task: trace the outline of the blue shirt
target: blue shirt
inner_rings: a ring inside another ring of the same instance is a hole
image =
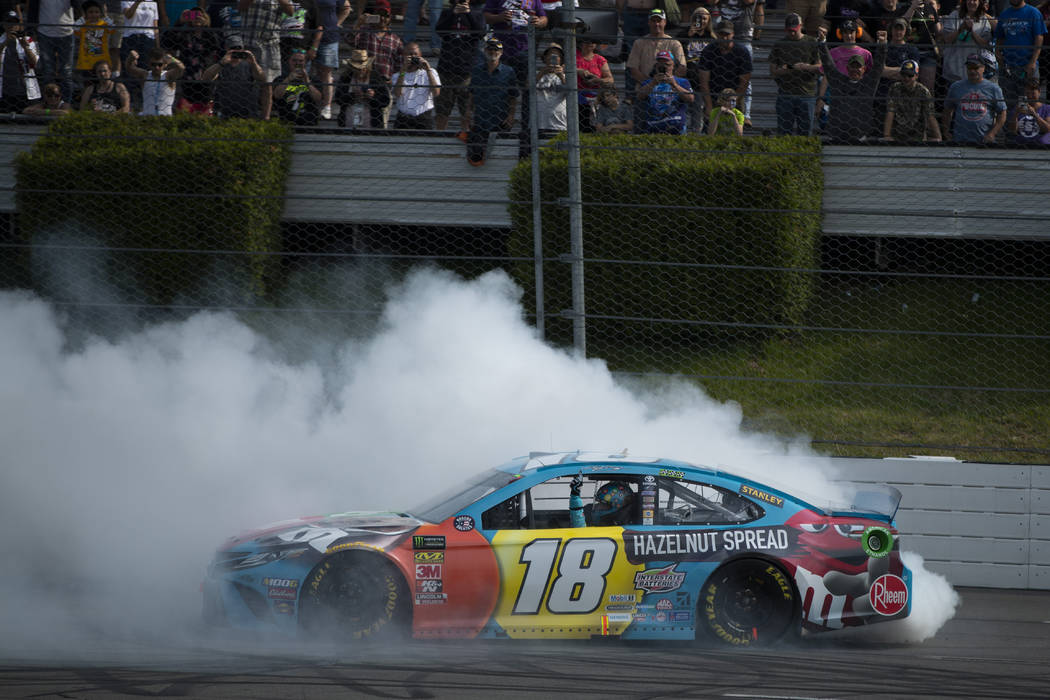
[[[1001,88],[996,84],[983,79],[977,85],[965,79],[952,84],[945,99],[945,109],[954,109],[952,136],[954,141],[969,143],[983,143],[985,136],[994,124],[999,113],[1006,111],[1006,105]]]
[[[474,122],[480,130],[496,130],[507,118],[509,98],[517,95],[515,70],[501,63],[491,74],[488,70],[487,63],[483,62],[472,70],[470,88],[474,105]]]
[[[1018,8],[1009,6],[1000,14],[995,32],[997,43],[1003,50],[1004,61],[1008,66],[1023,67],[1030,61],[1034,50],[1033,46],[1037,37],[1045,35],[1047,30],[1039,10],[1030,5],[1025,4]]]
[[[661,82],[654,85],[646,100],[646,116],[645,131],[652,133],[663,133],[684,134],[686,129],[686,103],[670,84]],[[686,91],[692,92],[690,84],[687,79],[674,76],[674,80]],[[652,78],[643,83],[643,87],[654,82]]]

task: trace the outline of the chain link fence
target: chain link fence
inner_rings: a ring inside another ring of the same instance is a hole
[[[282,344],[293,359],[316,355],[323,341],[370,333],[391,287],[417,266],[438,266],[469,278],[500,268],[525,288],[524,314],[548,342],[604,359],[626,384],[658,385],[672,375],[694,381],[719,400],[738,402],[751,429],[807,435],[823,450],[850,455],[944,454],[994,461],[1044,461],[1050,453],[1050,281],[1040,184],[1046,167],[1039,152],[1005,149],[1011,130],[998,131],[999,147],[894,147],[874,144],[883,120],[874,81],[870,97],[831,93],[829,114],[853,114],[867,128],[868,146],[835,146],[833,135],[776,137],[778,113],[793,100],[779,100],[774,63],[785,12],[766,12],[766,38],[750,41],[754,64],[748,128],[743,124],[746,90],[723,96],[689,59],[691,26],[681,26],[670,62],[650,50],[654,71],[628,89],[631,61],[608,11],[579,12],[588,24],[583,56],[604,52],[613,59],[571,90],[577,67],[554,59],[569,53],[576,38],[557,26],[522,33],[520,45],[486,32],[480,4],[455,13],[476,16],[462,33],[475,79],[487,61],[486,77],[467,87],[451,33],[437,56],[425,37],[405,55],[404,26],[392,7],[401,55],[377,61],[387,20],[367,12],[339,48],[343,63],[331,76],[309,70],[294,101],[274,89],[271,121],[193,116],[147,119],[91,115],[91,97],[51,97],[86,106],[60,121],[38,113],[7,121],[0,136],[7,164],[0,280],[6,289],[34,289],[62,310],[72,332],[114,333],[207,309],[229,309]],[[222,113],[223,69],[237,62],[273,65],[273,54],[234,58],[234,51],[253,51],[242,26],[235,35],[228,15],[158,34],[160,61],[147,60],[141,71],[178,71],[172,105],[185,101]],[[285,29],[283,69],[276,75],[249,74],[253,89],[235,94],[252,117],[266,109],[262,92],[285,86],[301,61],[318,61],[306,27]],[[128,88],[128,111],[143,109],[142,97],[160,93],[125,72],[113,81]],[[439,96],[400,75],[433,69],[442,78]],[[430,100],[442,106],[429,123],[396,121]],[[212,63],[181,48],[208,35]],[[705,134],[721,112],[733,128]],[[97,78],[77,90],[111,89]],[[836,61],[815,43],[818,61]],[[864,97],[865,110],[842,107]]]

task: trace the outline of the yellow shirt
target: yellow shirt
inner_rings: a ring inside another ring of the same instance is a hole
[[[110,54],[110,37],[115,32],[108,18],[104,18],[96,24],[78,27],[74,32],[77,37],[78,43],[77,58],[75,68],[79,70],[92,70],[96,62],[100,60],[106,60],[113,66],[113,58]]]

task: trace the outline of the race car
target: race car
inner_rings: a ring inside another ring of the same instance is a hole
[[[375,638],[408,633],[417,638],[541,638],[704,639],[735,646],[765,645],[801,631],[815,632],[903,618],[910,614],[912,575],[900,559],[900,542],[894,521],[901,494],[888,486],[856,493],[850,506],[820,508],[778,489],[727,472],[674,460],[576,452],[534,453],[485,472],[452,491],[406,512],[352,512],[286,521],[227,540],[210,564],[202,587],[204,619],[209,624],[311,637]]]

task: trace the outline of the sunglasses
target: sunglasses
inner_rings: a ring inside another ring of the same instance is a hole
[[[297,48],[291,50],[291,53],[296,54],[303,54],[307,53],[307,49]]]
[[[163,67],[163,62],[151,62],[150,65],[152,67]]]

